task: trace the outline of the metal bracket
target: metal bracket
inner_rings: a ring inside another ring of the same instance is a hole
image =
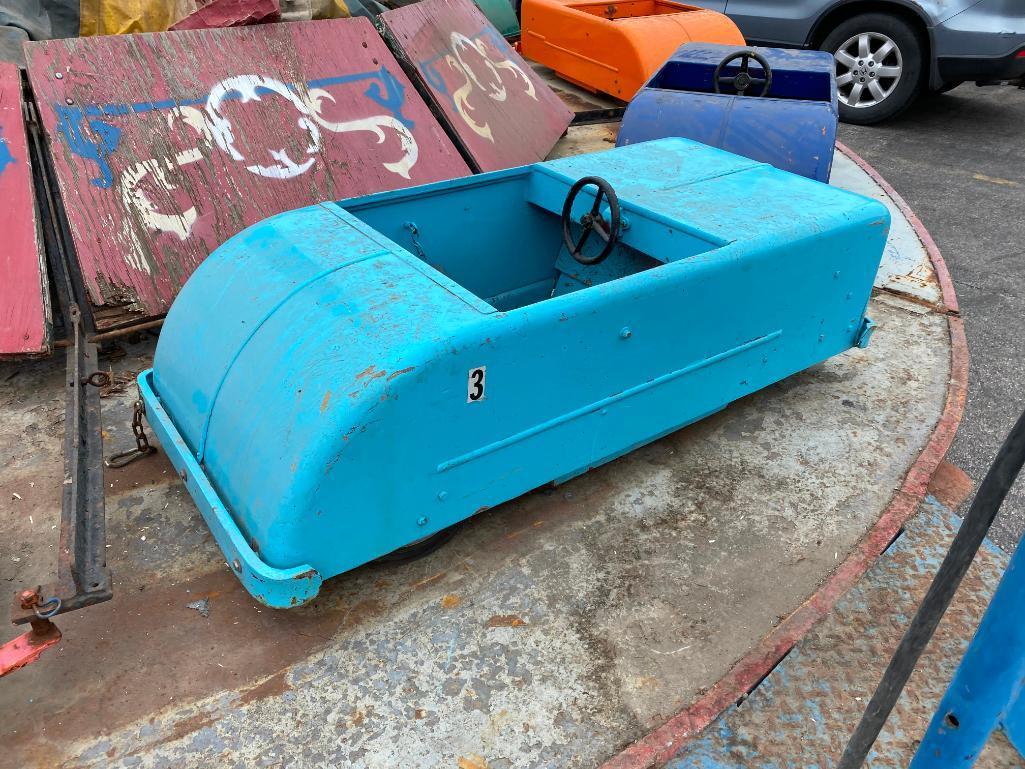
[[[83,322],[77,304],[70,306],[68,334],[72,343],[69,347],[65,383],[66,391],[64,477],[57,581],[41,588],[37,591],[47,607],[53,607],[47,617],[109,600],[112,595],[110,574],[106,564],[102,444],[99,389],[89,384],[89,375],[97,371],[97,347],[86,340]],[[26,607],[20,595],[15,598],[11,619],[16,625],[40,619],[35,606]]]
[[[859,330],[855,340],[855,345],[863,349],[868,347],[872,335],[877,325],[869,318],[865,317]]]

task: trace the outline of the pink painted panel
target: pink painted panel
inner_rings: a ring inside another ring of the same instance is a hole
[[[46,353],[50,349],[51,320],[44,251],[42,247],[33,192],[33,182],[22,109],[21,77],[18,66],[0,61],[0,356]]]
[[[108,309],[97,313],[99,326],[112,326],[163,314],[191,273],[213,249],[245,227],[274,214],[313,203],[466,175],[470,170],[366,18],[357,18],[260,26],[45,41],[26,45],[29,73],[48,135],[83,277],[94,304]]]
[[[573,114],[535,72],[511,47],[471,0],[423,0],[418,3],[383,13],[381,17],[396,48],[401,49],[406,66],[421,81],[480,170],[487,171],[527,164],[544,159],[568,127]]]

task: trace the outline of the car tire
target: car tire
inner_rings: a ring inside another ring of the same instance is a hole
[[[907,108],[919,94],[923,68],[923,45],[912,26],[900,17],[885,13],[865,13],[846,20],[830,30],[818,47],[834,55],[836,61],[840,119],[844,122],[861,125],[870,125],[892,118]],[[876,61],[881,51],[884,57]]]

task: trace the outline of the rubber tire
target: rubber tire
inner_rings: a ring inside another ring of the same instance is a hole
[[[832,54],[849,38],[864,32],[875,32],[885,35],[895,42],[900,52],[904,69],[901,78],[893,92],[878,104],[870,107],[854,108],[839,102],[839,117],[842,122],[860,125],[872,125],[892,118],[909,107],[921,90],[923,55],[921,40],[912,27],[900,17],[885,13],[864,13],[851,18],[841,23],[830,31],[822,41],[819,48]]]
[[[434,534],[397,549],[376,559],[380,563],[402,563],[414,561],[432,553],[451,540],[460,528],[460,524],[457,523]]]

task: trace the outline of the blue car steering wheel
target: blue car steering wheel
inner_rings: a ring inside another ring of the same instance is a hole
[[[753,86],[762,85],[761,92],[756,95],[763,98],[769,93],[772,81],[772,72],[770,66],[764,56],[751,49],[743,49],[730,54],[720,61],[713,74],[713,84],[715,93],[722,93],[721,86],[726,85],[731,86],[738,96],[755,95],[747,93],[747,89]],[[734,76],[722,76],[723,69],[729,64],[738,59],[742,59],[739,73]],[[753,77],[749,70],[750,59],[754,59],[763,70],[764,77]]]

